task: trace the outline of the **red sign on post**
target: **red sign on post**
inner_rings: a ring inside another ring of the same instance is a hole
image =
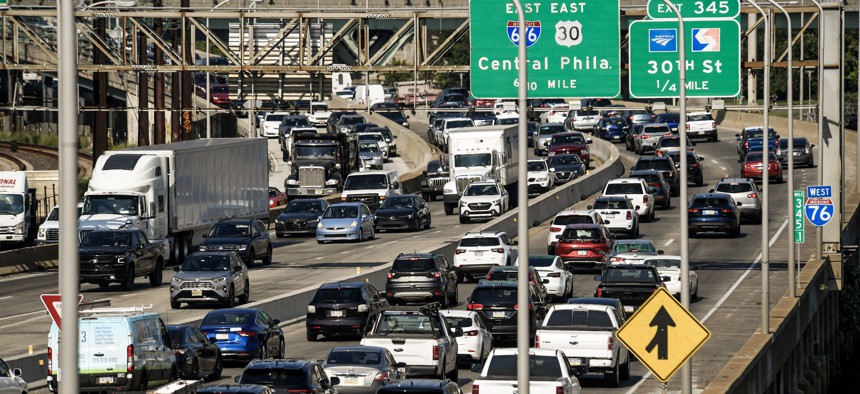
[[[40,297],[42,302],[46,308],[50,316],[55,324],[57,325],[58,329],[62,330],[61,319],[61,301],[62,297],[58,294],[41,294]],[[78,304],[83,300],[83,295],[79,294],[78,297]]]

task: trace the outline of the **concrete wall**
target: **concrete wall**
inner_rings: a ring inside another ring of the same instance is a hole
[[[28,247],[0,252],[0,276],[23,272],[43,271],[50,268],[54,268],[58,267],[58,244],[51,244],[42,246]]]

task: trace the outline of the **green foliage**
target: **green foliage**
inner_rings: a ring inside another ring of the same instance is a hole
[[[211,43],[210,42],[209,48],[209,52],[214,56],[224,56],[224,53],[218,47]],[[206,39],[200,40],[195,41],[195,49],[205,52],[206,50]]]
[[[411,81],[413,78],[413,72],[392,72],[388,73],[383,73],[387,86],[395,86],[396,82]],[[388,63],[388,66],[406,67],[410,67],[413,65],[405,60],[393,59]]]
[[[469,31],[457,40],[443,56],[440,60],[443,64],[451,64],[466,65],[470,64],[470,40]],[[445,72],[435,74],[435,82],[436,86],[441,88],[448,87],[467,87],[471,85],[469,73],[457,73]],[[439,33],[438,42],[443,42],[450,36],[453,31],[444,31]]]
[[[78,195],[79,200],[83,198],[85,192],[87,191],[88,185],[90,178],[78,178],[78,191],[79,197]]]

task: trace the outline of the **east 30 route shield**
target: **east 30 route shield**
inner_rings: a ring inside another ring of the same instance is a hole
[[[686,58],[686,97],[736,97],[741,93],[740,54],[740,27],[737,21],[732,19],[685,20]],[[679,97],[679,30],[677,21],[648,20],[632,22],[630,26],[629,59],[629,83],[631,96],[637,98],[666,98]]]
[[[527,29],[526,34],[528,82],[528,97],[533,98],[613,98],[620,96],[620,23],[619,0],[546,1],[537,0],[523,3]],[[517,43],[519,42],[518,15],[512,2],[495,0],[471,0],[470,4],[471,70],[471,89],[474,96],[480,98],[518,98],[518,69],[519,65]]]
[[[661,381],[665,382],[710,338],[710,332],[662,286],[633,314],[617,332],[617,337],[631,353]]]

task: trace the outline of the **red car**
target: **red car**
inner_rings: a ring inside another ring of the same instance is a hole
[[[762,168],[763,164],[763,157],[762,152],[749,152],[746,157],[741,169],[741,177],[762,180],[763,176]],[[783,183],[783,172],[781,164],[774,152],[768,152],[768,165],[769,169],[768,174],[770,180],[775,180],[779,183]]]
[[[281,192],[280,190],[275,187],[268,187],[269,197],[269,207],[272,208],[286,205],[287,201],[287,197],[285,193]]]
[[[570,267],[581,267],[586,268],[599,267],[603,267],[605,263],[605,256],[610,252],[612,240],[604,226],[598,224],[574,224],[566,226],[556,246],[556,254]]]
[[[590,139],[580,132],[565,132],[563,133],[558,133],[553,135],[550,143],[549,154],[551,156],[558,154],[577,154],[582,162],[586,164],[587,169],[590,165],[590,156],[587,144],[591,143]]]

